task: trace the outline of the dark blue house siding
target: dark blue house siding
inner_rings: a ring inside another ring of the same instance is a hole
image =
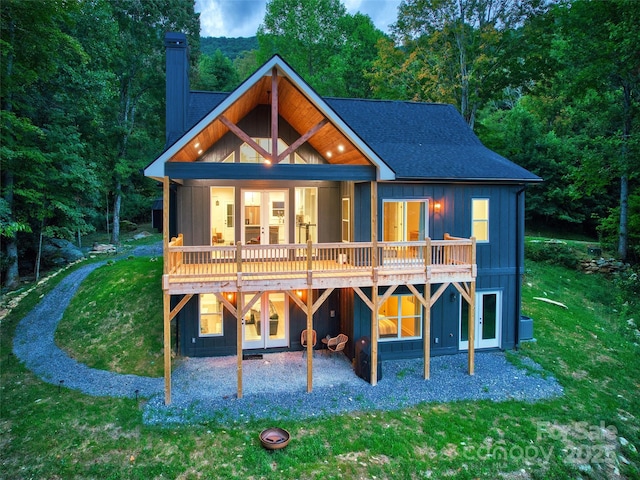
[[[445,233],[458,237],[469,238],[471,234],[471,205],[474,198],[489,198],[489,243],[477,242],[477,256],[478,274],[475,291],[496,290],[501,292],[501,311],[502,315],[501,348],[513,348],[516,341],[516,328],[520,315],[520,293],[518,288],[523,268],[523,250],[520,244],[524,234],[524,223],[523,219],[524,203],[520,185],[506,185],[389,183],[379,182],[377,189],[377,212],[382,212],[382,201],[392,199],[425,199],[442,203],[441,213],[429,212],[429,235],[432,240],[442,240]],[[460,312],[459,296],[453,287],[449,287],[431,309],[431,351],[433,355],[458,352]],[[354,223],[355,241],[369,241],[371,237],[370,208],[371,191],[369,183],[355,183],[354,200],[356,215]],[[379,350],[387,359],[422,355],[422,340],[379,342]],[[354,304],[354,338],[370,335],[370,309],[356,296]],[[381,240],[383,219],[378,217],[378,239]],[[450,296],[455,293],[455,302]]]
[[[199,297],[195,295],[177,315],[178,347],[178,351],[180,355],[191,357],[198,357],[232,355],[237,354],[237,337],[236,318],[225,308],[223,316],[223,336],[199,337]],[[334,291],[314,315],[314,327],[318,336],[316,348],[322,348],[321,338],[327,335],[335,336],[341,332],[341,313],[339,291]],[[302,350],[300,343],[300,335],[302,330],[306,329],[306,314],[292,302],[289,302],[289,332],[290,342],[289,347],[278,348],[266,350],[254,349],[250,351],[254,353],[285,350]],[[314,300],[324,292],[314,291]]]

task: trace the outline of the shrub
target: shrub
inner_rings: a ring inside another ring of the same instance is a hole
[[[532,260],[549,264],[559,265],[573,269],[577,269],[579,262],[579,255],[574,248],[561,241],[553,240],[548,241],[529,241],[525,243],[525,257]]]
[[[136,230],[137,228],[137,224],[133,222],[126,220],[121,220],[120,225],[120,230],[123,232],[132,232]]]

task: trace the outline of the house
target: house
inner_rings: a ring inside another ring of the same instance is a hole
[[[163,275],[166,403],[170,402],[171,349],[185,356],[238,355],[238,397],[242,396],[242,354],[301,349],[301,332],[315,330],[318,338],[346,334],[349,339],[344,353],[353,360],[362,337],[370,341],[371,384],[377,384],[377,359],[424,357],[424,377],[429,378],[429,356],[469,351],[469,374],[473,374],[473,356],[476,349],[511,349],[518,344],[521,275],[523,271],[524,186],[541,179],[483,146],[453,106],[402,101],[321,98],[284,60],[275,55],[232,93],[199,92],[189,90],[187,43],[184,35],[169,32],[165,38],[167,70],[166,150],[145,169],[145,175],[163,182],[164,271]],[[312,354],[307,354],[307,391],[312,390]]]

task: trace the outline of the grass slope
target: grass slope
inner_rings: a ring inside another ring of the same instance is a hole
[[[404,479],[425,478],[598,479],[639,477],[640,418],[638,346],[631,327],[615,310],[615,292],[607,279],[540,263],[528,262],[524,286],[524,312],[535,319],[535,342],[525,344],[521,351],[508,354],[514,362],[526,365],[529,356],[558,378],[567,392],[562,398],[530,404],[525,402],[461,402],[424,405],[396,412],[371,411],[304,421],[280,422],[294,437],[287,449],[271,453],[261,448],[256,435],[271,422],[259,421],[221,425],[214,423],[166,429],[142,425],[141,412],[145,400],[95,398],[40,382],[9,353],[16,323],[50,286],[40,286],[1,323],[0,478],[103,478],[108,479],[195,478],[298,478],[382,478]],[[89,282],[110,283],[99,288],[105,299],[96,302],[96,306],[122,300],[121,308],[133,311],[136,303],[151,303],[135,290],[126,290],[130,282],[152,283],[156,265],[124,259],[121,264],[106,268]],[[119,319],[110,326],[156,331],[153,325],[143,324],[151,315],[133,315],[125,320],[122,314],[108,313]],[[103,322],[94,322],[96,328],[84,335],[110,335],[111,342],[123,342],[126,336],[103,330]],[[118,365],[124,371],[135,370],[142,359],[126,357]],[[92,301],[87,290],[73,302],[80,313]],[[544,296],[567,304],[567,309],[533,299]],[[109,359],[123,349],[122,345],[104,353]],[[110,366],[110,359],[97,361]],[[114,312],[101,306],[101,312]]]
[[[159,377],[163,375],[163,306],[161,285],[162,261],[149,258],[131,258],[114,263],[110,262],[94,271],[80,286],[76,295],[65,312],[56,332],[55,339],[57,344],[77,360],[94,368],[145,376]]]

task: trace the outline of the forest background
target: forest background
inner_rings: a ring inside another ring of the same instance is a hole
[[[536,231],[571,232],[594,240],[626,262],[640,262],[640,145],[639,141],[640,31],[640,1],[628,0],[403,0],[388,35],[377,29],[368,15],[348,14],[340,0],[268,0],[265,17],[254,38],[228,39],[199,38],[199,19],[192,0],[51,0],[45,1],[3,0],[0,6],[1,19],[0,214],[2,288],[17,287],[21,275],[31,275],[39,268],[42,245],[47,238],[63,238],[79,242],[92,231],[109,231],[113,244],[119,244],[121,226],[150,220],[152,201],[160,195],[157,184],[140,173],[164,148],[164,32],[186,32],[191,49],[191,89],[231,91],[274,53],[278,53],[322,96],[453,103],[485,145],[543,178],[544,183],[527,188],[527,229]]]

